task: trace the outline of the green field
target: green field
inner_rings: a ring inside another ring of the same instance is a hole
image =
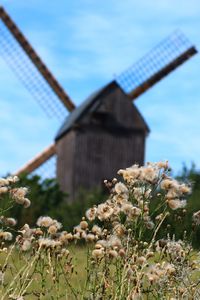
[[[7,265],[5,275],[4,282],[1,286],[0,291],[0,299],[18,299],[16,298],[10,298],[6,293],[10,290],[10,295],[15,291],[14,295],[16,296],[20,289],[19,286],[23,289],[23,281],[27,283],[30,282],[30,285],[24,295],[24,299],[41,299],[45,300],[54,299],[58,299],[55,296],[55,290],[57,289],[59,295],[59,299],[77,299],[73,294],[73,289],[83,289],[86,277],[87,255],[87,248],[80,246],[78,247],[72,246],[68,248],[70,252],[70,257],[72,257],[72,265],[69,266],[62,262],[62,268],[58,267],[56,272],[61,271],[62,273],[59,284],[58,286],[56,282],[53,282],[52,277],[48,273],[44,274],[36,273],[32,277],[33,268],[31,265],[33,259],[28,254],[22,258],[20,254],[16,252],[11,255],[7,262],[7,254],[1,252],[0,261],[1,270],[5,264]],[[22,270],[25,265],[29,266],[29,273],[25,281],[24,278],[20,278],[19,271]],[[66,277],[66,279],[64,278],[62,270],[64,270],[69,273]],[[78,296],[78,299],[81,299],[81,296]],[[48,264],[47,260],[44,264]],[[44,289],[45,293],[41,293]],[[39,265],[37,269],[40,269]],[[18,278],[16,275],[18,272]],[[49,278],[47,281],[47,276]],[[48,289],[48,293],[46,292]]]

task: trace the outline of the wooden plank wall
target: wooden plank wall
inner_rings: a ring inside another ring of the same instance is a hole
[[[76,171],[74,167],[75,147],[75,143],[76,133],[75,131],[71,131],[56,143],[57,161],[57,178],[61,188],[63,191],[70,194],[69,201],[73,200],[74,194],[74,172]]]
[[[131,103],[129,99],[118,86],[106,94],[102,100],[100,105],[96,112],[108,114],[109,118],[108,124],[105,124],[105,119],[95,119],[94,115],[88,112],[76,128],[72,130],[60,139],[57,144],[57,176],[63,190],[70,193],[70,200],[74,199],[81,188],[89,189],[97,186],[101,186],[104,179],[112,179],[116,174],[119,169],[128,167],[136,163],[143,164],[144,160],[145,140],[147,132],[145,124],[141,116],[135,106]]]
[[[117,172],[119,169],[128,167],[136,163],[143,164],[144,156],[144,133],[142,136],[141,132],[134,132],[134,134],[125,136],[119,136],[108,133],[102,131],[97,133],[97,131],[92,129],[86,134],[78,133],[76,140],[76,149],[74,171],[74,189],[78,191],[79,187],[91,188],[95,186],[101,186],[104,179],[111,179],[117,176]]]

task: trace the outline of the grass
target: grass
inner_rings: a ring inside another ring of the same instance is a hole
[[[26,299],[34,300],[38,299],[43,300],[55,299],[55,288],[53,291],[52,289],[57,283],[52,281],[50,274],[45,274],[35,273],[33,277],[31,275],[33,269],[31,269],[31,262],[33,258],[29,257],[29,254],[22,257],[19,252],[15,251],[9,258],[7,262],[6,261],[7,253],[1,253],[0,260],[0,266],[1,270],[5,264],[8,271],[4,280],[4,286],[1,286],[0,295],[1,299],[8,299],[7,296],[3,298],[6,292],[10,288],[14,289],[12,291],[13,293],[16,287],[17,287],[18,281],[23,280],[21,281],[25,280],[19,276],[15,279],[14,274],[18,273],[23,267],[23,266],[27,265],[27,261],[29,260],[29,276],[27,276],[27,280],[32,280],[30,285],[27,290],[26,295]],[[69,275],[66,277],[69,279],[68,284],[62,273],[61,279],[57,288],[60,295],[63,297],[58,299],[75,299],[73,293],[66,295],[66,285],[70,284],[73,288],[80,290],[83,288],[86,276],[87,258],[87,247],[83,246],[69,246],[70,256],[74,257],[72,259],[72,265],[68,265],[62,264],[62,270],[60,267],[60,271],[64,270],[69,272]],[[44,294],[41,293],[42,290],[45,290]],[[46,291],[48,289],[48,294]]]
[[[47,216],[41,216],[37,221],[37,228],[30,228],[28,224],[24,225],[20,233],[8,248],[4,248],[12,238],[8,225],[13,223],[13,219],[1,215],[2,227],[0,234],[1,243],[0,274],[0,299],[27,300],[53,300],[64,299],[75,300],[100,299],[104,300],[151,299],[200,299],[200,284],[199,275],[200,265],[199,254],[193,252],[191,246],[186,240],[186,233],[183,232],[184,241],[177,239],[175,235],[167,231],[161,240],[158,232],[171,213],[177,223],[177,218],[170,212],[177,210],[178,218],[183,221],[179,212],[185,207],[186,201],[183,200],[190,191],[190,187],[185,184],[179,183],[168,175],[168,162],[159,162],[155,164],[149,164],[145,167],[134,166],[128,169],[120,171],[125,183],[119,182],[115,179],[109,184],[111,195],[104,203],[89,209],[86,213],[86,219],[82,219],[72,232],[60,231],[61,225],[58,221]],[[5,189],[12,198],[13,204],[25,204],[26,188],[7,188],[10,183],[15,183],[15,178],[2,179],[1,185],[5,185]],[[193,227],[200,225],[200,210],[192,216]],[[157,205],[153,210],[150,204],[158,198]],[[94,241],[92,247],[90,241]],[[6,249],[9,253],[4,253]]]

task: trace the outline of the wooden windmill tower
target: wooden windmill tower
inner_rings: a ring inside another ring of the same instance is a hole
[[[17,174],[24,172],[31,173],[55,155],[57,159],[57,177],[62,189],[70,194],[72,200],[80,187],[90,188],[100,184],[104,178],[112,178],[118,169],[136,163],[142,164],[144,162],[145,142],[149,129],[142,116],[134,104],[134,100],[175,69],[198,52],[181,32],[175,32],[160,43],[145,56],[115,79],[99,90],[90,95],[77,109],[73,102],[56,80],[24,36],[3,8],[0,8],[0,17],[1,21],[0,32],[0,39],[1,53],[5,59],[26,87],[48,114],[59,117],[61,121],[65,117],[64,121],[55,138],[55,142],[19,170]],[[70,114],[67,115],[67,109]]]

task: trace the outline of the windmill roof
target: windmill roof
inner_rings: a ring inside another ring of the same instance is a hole
[[[108,87],[111,87],[109,86],[115,82],[113,80],[112,82],[105,86],[97,90],[91,94],[90,95],[84,102],[69,114],[66,118],[63,125],[60,128],[56,135],[55,140],[57,140],[60,138],[69,131],[78,120],[90,107],[93,103],[97,100],[98,96],[102,95],[103,91],[107,90]]]
[[[59,139],[69,131],[82,116],[84,114],[88,111],[91,110],[91,111],[95,110],[96,106],[93,105],[98,99],[99,98],[103,96],[104,92],[106,92],[112,87],[120,87],[118,83],[114,80],[105,86],[92,93],[84,102],[70,113],[66,118],[64,122],[58,131],[56,135],[55,140],[56,141]],[[147,132],[149,132],[149,129],[145,121],[139,111],[138,112],[141,118],[145,125]]]

